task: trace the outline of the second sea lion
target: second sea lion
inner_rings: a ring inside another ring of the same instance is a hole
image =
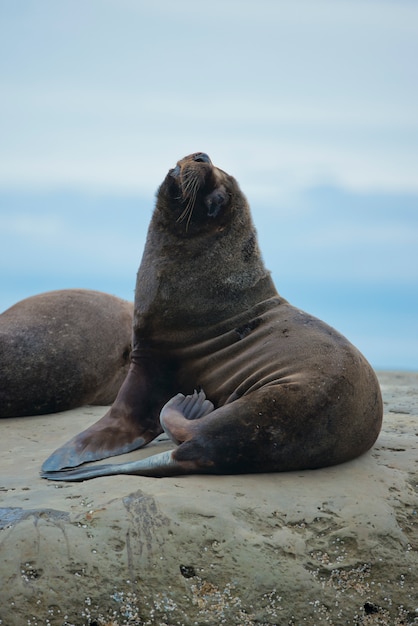
[[[67,289],[47,292],[22,300],[5,311],[0,316],[0,418],[45,414],[67,410],[87,404],[112,404],[129,369],[132,332],[133,304],[105,293],[81,289]]]

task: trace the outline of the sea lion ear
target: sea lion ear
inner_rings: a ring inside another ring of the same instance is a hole
[[[205,199],[205,204],[207,208],[208,214],[209,217],[216,218],[219,213],[221,209],[226,203],[228,197],[224,188],[221,186],[208,195]]]

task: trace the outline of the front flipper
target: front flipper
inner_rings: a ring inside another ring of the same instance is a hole
[[[171,451],[166,451],[141,460],[127,463],[99,465],[74,469],[65,471],[41,471],[41,477],[51,480],[63,481],[80,482],[98,477],[123,474],[144,476],[151,477],[163,477],[194,473],[200,471],[193,465],[193,468],[190,463],[181,463],[173,459]]]
[[[147,382],[147,378],[142,369],[136,364],[132,364],[128,374],[113,405],[105,416],[87,429],[77,435],[53,453],[43,464],[42,471],[53,472],[77,466],[84,463],[123,454],[139,448],[147,444],[163,431],[158,419],[159,412],[162,402],[152,399],[152,393]]]
[[[153,431],[148,430],[141,435],[134,430],[134,422],[124,423],[111,417],[108,413],[92,426],[77,435],[55,451],[42,465],[42,471],[54,471],[77,466],[81,464],[127,453],[142,447],[151,441],[163,431],[160,427]]]

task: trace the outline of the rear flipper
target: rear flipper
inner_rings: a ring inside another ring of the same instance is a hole
[[[177,462],[172,457],[172,451],[166,451],[141,460],[127,463],[115,464],[105,464],[85,467],[68,470],[54,471],[41,471],[41,477],[51,480],[76,482],[80,482],[98,477],[123,474],[153,477],[173,476],[183,474],[196,473],[198,469],[191,469],[190,465]]]
[[[191,437],[194,429],[190,422],[192,420],[197,420],[211,413],[214,409],[213,403],[206,399],[205,393],[201,389],[198,393],[196,389],[193,394],[185,396],[180,393],[175,396],[168,401],[161,410],[160,417],[161,426],[174,443],[178,445]]]

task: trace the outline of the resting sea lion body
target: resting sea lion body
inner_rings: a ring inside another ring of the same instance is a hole
[[[292,306],[278,294],[261,258],[247,202],[233,177],[213,166],[205,153],[197,153],[182,159],[161,184],[137,280],[134,320],[134,341],[131,368],[112,408],[102,419],[55,452],[43,465],[44,477],[65,480],[81,480],[107,474],[123,473],[156,476],[190,473],[235,473],[270,472],[323,467],[352,459],[370,448],[378,436],[382,418],[382,400],[376,376],[364,357],[345,338],[321,321]],[[130,451],[153,440],[164,429],[179,446],[173,450],[137,462],[58,471],[86,462]]]
[[[129,357],[131,348],[133,304],[101,292],[77,289],[46,292],[19,302],[0,315],[0,417],[8,417],[45,414],[70,409],[86,404],[110,404],[116,396],[129,368]]]

